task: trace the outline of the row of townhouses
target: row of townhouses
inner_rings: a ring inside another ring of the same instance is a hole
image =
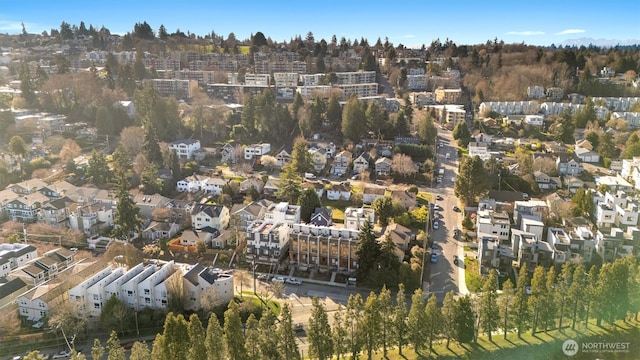
[[[613,190],[602,194],[590,189],[594,195],[595,214],[593,223],[585,219],[578,225],[565,221],[566,227],[547,227],[543,221],[550,215],[549,207],[558,199],[517,201],[497,201],[493,199],[485,199],[480,201],[476,214],[476,232],[480,270],[484,275],[492,268],[505,273],[526,264],[530,270],[539,265],[545,266],[560,265],[568,261],[579,260],[590,263],[596,255],[606,262],[611,262],[618,258],[631,255],[640,256],[640,240],[638,199],[632,199],[622,190]]]

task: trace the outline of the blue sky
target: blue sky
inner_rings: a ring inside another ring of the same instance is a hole
[[[265,0],[223,1],[219,0],[165,1],[116,0],[101,2],[80,1],[0,0],[0,33],[19,34],[23,21],[28,32],[37,33],[59,27],[62,21],[78,25],[82,21],[97,27],[106,26],[113,33],[122,34],[132,30],[136,22],[147,21],[155,32],[162,23],[171,33],[178,29],[202,35],[213,31],[226,37],[232,31],[241,40],[259,31],[276,41],[288,40],[297,35],[305,36],[311,30],[316,40],[325,39],[329,41],[332,35],[353,40],[366,37],[372,45],[379,36],[384,42],[385,36],[395,45],[402,43],[407,46],[429,45],[436,38],[443,40],[448,38],[459,44],[477,44],[496,37],[508,43],[524,43],[536,45],[558,44],[569,39],[583,38],[623,40],[640,38],[640,1],[568,1],[562,0],[512,1],[470,1],[386,0],[353,1]]]

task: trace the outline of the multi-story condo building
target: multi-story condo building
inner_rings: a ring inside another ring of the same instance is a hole
[[[289,235],[289,259],[292,265],[296,265],[300,270],[307,270],[311,268],[316,268],[320,270],[334,270],[343,273],[351,273],[358,268],[358,262],[356,253],[359,240],[359,230],[343,228],[339,228],[331,226],[319,226],[304,224],[294,224],[291,232]]]
[[[569,103],[553,102],[545,102],[540,105],[540,111],[546,115],[544,116],[558,116],[564,113],[565,111],[570,110],[572,114],[583,109],[586,105]],[[601,106],[595,106],[594,108],[596,115],[597,119],[604,119],[607,115],[609,111],[608,108]]]
[[[245,74],[245,80],[244,84],[253,86],[254,85],[263,86],[267,86],[271,85],[271,76],[268,74]]]
[[[155,90],[163,97],[173,97],[177,99],[190,99],[198,88],[198,82],[194,80],[163,79],[144,79],[144,83],[151,83]]]
[[[552,263],[553,248],[548,243],[541,240],[537,235],[516,229],[512,229],[511,246],[515,259],[516,264],[518,268],[526,265],[528,269],[535,269],[538,265],[548,268]]]
[[[640,112],[613,112],[612,114],[612,118],[619,120],[624,120],[627,124],[627,128],[635,129],[639,127],[640,127]]]
[[[183,277],[184,290],[185,296],[185,310],[196,311],[200,310],[205,302],[210,306],[226,304],[232,300],[234,292],[233,287],[234,279],[232,274],[224,273],[212,268],[206,267],[198,263],[187,269]]]
[[[487,274],[491,269],[495,269],[501,273],[507,273],[511,267],[515,257],[510,245],[510,243],[503,242],[498,236],[487,234],[483,234],[478,237],[478,254],[479,270],[480,274]]]
[[[106,303],[110,298],[105,295],[105,287],[120,277],[125,273],[124,268],[120,267],[117,267],[110,272],[107,276],[102,278],[86,289],[86,297],[88,305],[86,307],[86,313],[92,317],[99,317]]]
[[[457,103],[460,98],[462,91],[460,88],[456,89],[451,89],[437,88],[434,92],[437,102],[442,104]]]
[[[74,230],[81,231],[86,234],[91,235],[96,234],[105,228],[113,225],[113,211],[111,207],[95,201],[94,203],[75,207],[69,214],[69,227]]]
[[[504,102],[484,102],[480,104],[479,109],[481,113],[486,113],[494,111],[498,113],[503,115],[522,114],[534,114],[537,112],[537,108],[536,104],[532,101],[506,101]]]
[[[525,201],[515,201],[514,206],[513,217],[516,224],[520,224],[520,215],[532,215],[536,216],[541,219],[543,219],[547,217],[549,213],[549,209],[545,201],[539,200],[529,200]]]
[[[527,88],[527,95],[529,98],[536,99],[540,99],[545,97],[545,90],[543,86],[530,86],[528,87]]]
[[[408,74],[407,77],[407,89],[411,90],[412,91],[422,91],[427,89],[428,85],[428,76],[424,74],[414,74],[412,75]],[[416,104],[416,102],[412,103]]]
[[[487,210],[479,210],[477,213],[476,223],[478,238],[480,238],[484,235],[496,237],[500,240],[501,243],[507,243],[509,240],[510,222],[509,215],[505,212],[498,212]]]
[[[351,95],[355,95],[360,98],[361,97],[365,97],[376,96],[378,93],[378,83],[368,83],[346,84],[338,84],[336,87],[343,91],[344,97],[347,98],[351,96]]]
[[[139,273],[129,280],[121,285],[119,297],[127,306],[135,311],[140,311],[141,307],[138,299],[141,294],[139,292],[139,284],[154,273],[156,270],[156,266],[157,265],[153,264],[146,267]]]
[[[100,307],[99,299],[94,299],[93,296],[89,296],[88,289],[95,285],[109,276],[113,271],[111,267],[107,267],[96,273],[68,291],[69,301],[71,305],[71,309],[75,316],[80,318],[93,311],[96,306]]]
[[[608,232],[606,229],[599,229],[595,236],[595,250],[605,262],[611,262],[620,257],[624,257],[634,253],[636,257],[640,255],[640,230],[636,227],[629,227],[626,232],[619,228],[612,227]]]
[[[355,84],[361,84],[376,83],[376,71],[358,71],[356,72],[335,72],[338,80],[338,84],[342,85]]]
[[[639,214],[638,207],[634,200],[628,197],[625,191],[619,191],[617,192],[607,192],[603,195],[596,193],[594,197],[594,201],[596,206],[595,218],[597,227],[618,227],[624,229],[628,227],[634,227],[638,225]]]
[[[549,228],[547,234],[547,243],[552,247],[553,253],[552,257],[555,264],[562,264],[571,259],[571,243],[570,238],[566,232],[561,228]]]
[[[289,225],[292,225],[300,222],[300,214],[301,210],[300,206],[296,205],[292,205],[287,202],[281,202],[276,204],[272,204],[268,207],[264,217],[265,220],[270,220],[276,222],[283,222]]]
[[[606,109],[613,109],[613,111],[629,111],[634,104],[640,103],[640,97],[592,97],[593,102],[597,104],[602,103],[606,104]]]
[[[245,233],[246,243],[246,255],[247,261],[255,261],[256,263],[271,264],[277,264],[287,255],[287,251],[289,239],[288,238],[291,228],[285,223],[281,221],[267,220],[256,220],[247,226]]]
[[[112,297],[116,297],[122,299],[121,294],[122,290],[122,286],[138,275],[143,272],[145,268],[143,263],[141,263],[130,269],[121,276],[115,278],[110,282],[106,283],[104,287],[104,298],[108,300]]]
[[[295,87],[298,85],[298,81],[300,76],[297,72],[275,72],[274,75],[275,87]]]
[[[375,222],[375,211],[371,208],[365,208],[363,207],[359,208],[347,207],[344,212],[344,224],[345,228],[356,230],[360,230],[361,228],[367,221],[373,225]]]

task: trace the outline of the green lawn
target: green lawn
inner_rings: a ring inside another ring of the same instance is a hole
[[[467,287],[470,292],[477,292],[481,290],[482,286],[482,278],[479,272],[479,265],[477,259],[465,257],[465,280]]]
[[[432,194],[427,192],[418,192],[417,197],[416,195],[417,205],[421,206],[423,205],[427,205],[428,202],[431,202],[432,198]]]
[[[570,339],[576,340],[579,344],[589,342],[605,342],[630,343],[630,351],[626,353],[580,353],[574,358],[579,359],[605,358],[610,359],[637,359],[638,341],[640,337],[640,323],[633,321],[626,323],[620,321],[612,325],[596,326],[595,321],[590,323],[589,328],[585,329],[582,322],[574,331],[567,327],[570,323],[566,321],[563,332],[556,330],[550,331],[546,334],[543,332],[531,335],[530,331],[523,333],[521,339],[514,333],[509,333],[506,340],[501,334],[492,336],[492,342],[485,335],[479,336],[477,344],[459,344],[451,340],[449,348],[446,347],[446,340],[441,340],[434,343],[434,351],[430,353],[428,349],[421,349],[418,355],[410,345],[403,349],[403,355],[398,355],[397,349],[389,350],[387,357],[383,357],[381,349],[374,354],[373,359],[403,360],[424,359],[499,359],[537,360],[550,359],[567,359],[562,350],[562,345],[565,340]]]

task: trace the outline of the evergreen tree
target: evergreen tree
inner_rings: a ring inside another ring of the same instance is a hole
[[[207,355],[206,343],[205,341],[206,335],[202,323],[196,313],[190,315],[188,325],[189,347],[187,359],[206,359]]]
[[[584,297],[588,287],[586,271],[583,264],[579,263],[574,270],[572,279],[568,295],[572,317],[572,330],[575,330],[575,326],[579,316],[582,314],[582,305],[584,301]]]
[[[490,184],[488,175],[483,162],[479,156],[474,156],[476,157],[464,159],[460,165],[460,168],[454,184],[454,191],[455,195],[463,200],[465,204],[469,205],[474,203],[478,197],[480,197],[487,193],[490,189]]]
[[[129,359],[130,360],[152,360],[153,358],[148,346],[145,342],[137,341],[135,341],[131,349],[131,353]]]
[[[327,121],[329,125],[329,129],[337,130],[338,132],[341,128],[342,114],[342,110],[337,97],[334,93],[330,98],[326,110],[326,115]]]
[[[591,266],[587,276],[587,283],[590,285],[586,288],[585,297],[585,328],[589,329],[588,328],[588,322],[590,317],[590,313],[593,309],[593,307],[597,307],[597,303],[599,296],[600,292],[598,288],[599,280],[599,268],[595,266]],[[595,312],[597,318],[597,308]]]
[[[474,322],[475,316],[472,305],[471,300],[468,295],[457,299],[455,309],[456,339],[459,343],[470,343],[474,338],[474,330],[475,332]]]
[[[405,290],[404,284],[399,284],[399,288],[396,297],[396,305],[393,310],[393,317],[392,322],[393,330],[392,334],[398,348],[399,355],[402,355],[402,349],[407,343],[407,331],[408,327],[407,320],[408,315],[407,308]]]
[[[339,360],[343,354],[346,354],[349,349],[348,342],[344,340],[348,337],[349,333],[345,319],[346,314],[342,306],[339,304],[338,309],[334,314],[333,322],[332,327],[332,336],[334,347],[334,354],[337,358]]]
[[[421,289],[416,289],[411,300],[411,305],[407,319],[408,335],[409,341],[413,346],[417,354],[421,349],[427,336],[425,324],[426,324],[426,313],[423,293]]]
[[[244,332],[244,345],[246,349],[247,353],[248,359],[256,359],[260,358],[261,352],[260,345],[259,341],[260,331],[258,327],[258,321],[255,316],[255,314],[251,313],[248,318],[245,325]]]
[[[570,109],[567,109],[560,117],[557,121],[555,127],[555,133],[554,137],[556,141],[559,141],[564,143],[571,144],[574,142],[574,137],[575,125],[572,118]]]
[[[381,290],[377,300],[378,310],[380,314],[380,342],[382,346],[383,350],[383,357],[387,356],[388,347],[392,336],[393,317],[394,311],[393,306],[391,300],[391,294],[389,290],[386,286],[383,286],[382,290]]]
[[[384,108],[376,102],[370,102],[367,108],[365,115],[367,121],[368,129],[374,133],[378,139],[382,138],[382,133],[385,128],[387,124],[386,124],[384,112]]]
[[[326,311],[318,298],[314,297],[312,300],[312,308],[307,331],[309,343],[309,354],[312,358],[316,358],[320,360],[330,359],[333,355],[333,341]]]
[[[300,220],[306,223],[310,223],[311,217],[316,208],[321,207],[321,203],[319,198],[314,188],[310,188],[303,190],[298,199],[298,204],[300,207]]]
[[[533,336],[536,332],[537,328],[546,300],[547,289],[546,270],[541,266],[537,266],[534,273],[531,283],[531,294],[528,300],[528,306],[531,310],[532,320],[531,325],[531,332]]]
[[[114,223],[116,226],[113,231],[113,236],[119,239],[127,239],[132,232],[138,232],[142,223],[142,220],[139,215],[140,209],[134,202],[128,191],[130,187],[128,180],[125,174],[119,173],[116,179],[117,185],[116,195],[117,199],[116,213]]]
[[[125,351],[121,346],[117,334],[113,329],[107,342],[107,346],[108,354],[107,360],[126,360]]]
[[[103,152],[100,152],[94,149],[91,157],[88,162],[87,171],[87,175],[91,180],[93,184],[98,186],[102,186],[108,183],[111,176],[109,168],[107,162],[106,158]]]
[[[554,298],[555,296],[556,276],[555,267],[551,266],[548,271],[546,277],[546,292],[544,295],[544,301],[545,303],[542,309],[540,314],[542,318],[541,319],[544,323],[544,328],[545,332],[547,332],[550,324],[554,328],[557,312],[556,303]]]
[[[450,340],[456,337],[455,331],[456,329],[456,325],[455,320],[456,310],[455,308],[456,304],[453,291],[448,291],[445,295],[443,302],[442,309],[442,331],[447,341],[446,345],[449,349]]]
[[[349,99],[342,112],[342,134],[344,138],[351,141],[352,143],[357,144],[365,133],[367,128],[366,124],[367,124],[365,112],[357,97],[353,94]]]
[[[516,289],[510,313],[513,317],[514,325],[516,326],[519,339],[522,333],[526,328],[529,317],[529,311],[527,299],[526,288],[529,284],[528,276],[529,277],[527,268],[525,263],[520,269],[517,281]]]
[[[295,360],[300,358],[300,356],[297,344],[295,332],[293,328],[291,309],[289,303],[284,303],[281,310],[281,320],[277,332],[279,350],[279,354],[285,359],[290,359]],[[340,339],[342,340],[346,337],[346,335]],[[335,330],[335,321],[333,327]],[[346,344],[343,340],[342,344]]]
[[[418,126],[418,136],[422,141],[424,143],[428,145],[435,145],[436,140],[437,136],[437,129],[434,123],[434,118],[430,116],[430,112],[426,112],[425,116],[420,122]]]
[[[360,293],[350,295],[347,303],[345,321],[348,333],[348,343],[352,354],[352,358],[356,358],[361,350],[363,345],[362,336],[362,323],[363,301]]]
[[[191,351],[191,345],[188,351],[184,351],[184,345],[190,343],[189,335],[190,335],[187,322],[182,314],[174,315],[171,311],[166,317],[162,334],[158,336],[162,339],[159,342],[161,346],[162,357],[158,359],[165,359],[188,360],[188,355]]]
[[[178,156],[175,150],[171,150],[169,154],[169,158],[168,160],[169,164],[172,174],[172,178],[175,183],[176,181],[176,183],[182,179],[182,172]]]
[[[95,338],[91,350],[91,358],[97,360],[102,360],[103,357],[105,353],[105,348],[101,343],[99,339]]]
[[[378,301],[375,292],[371,291],[364,305],[362,331],[364,346],[366,350],[368,359],[372,358],[373,351],[377,349],[381,343],[380,339],[381,333],[381,323],[382,321]]]
[[[571,283],[573,272],[573,268],[571,262],[565,262],[562,267],[557,283],[553,292],[555,295],[555,304],[557,308],[559,318],[558,321],[558,328],[562,333],[563,329],[564,317],[569,311],[567,304],[567,296]]]
[[[503,285],[502,294],[498,299],[498,303],[500,312],[500,316],[502,324],[502,329],[504,338],[506,341],[508,331],[511,327],[512,321],[512,315],[511,310],[514,297],[514,289],[511,280],[507,279]]]
[[[376,266],[380,255],[380,245],[376,240],[373,230],[373,226],[369,221],[365,221],[360,231],[358,244],[356,252],[359,264],[357,272],[357,278],[359,283],[366,283],[371,275],[376,270]]]
[[[225,346],[227,350],[227,356],[229,360],[242,360],[247,359],[247,351],[245,347],[244,339],[242,329],[242,323],[240,317],[238,306],[234,300],[229,303],[229,307],[224,314],[224,334],[223,338]]]
[[[206,332],[205,345],[207,351],[207,355],[206,359],[211,360],[224,359],[226,355],[225,348],[225,343],[221,340],[223,337],[223,331],[216,314],[212,312],[210,315]]]
[[[480,309],[482,329],[487,333],[490,343],[492,340],[492,332],[498,328],[500,319],[499,309],[496,305],[498,296],[497,293],[497,284],[498,278],[495,270],[492,269],[489,274],[485,279],[483,285],[481,303]]]
[[[393,203],[391,197],[385,196],[384,197],[380,197],[374,200],[372,207],[374,209],[375,215],[382,226],[386,226],[389,224],[389,220],[393,215]]]
[[[21,91],[20,96],[25,99],[25,100],[29,106],[35,106],[37,98],[36,93],[37,89],[31,75],[30,69],[28,63],[24,60],[21,64],[19,76]]]
[[[150,125],[144,128],[144,138],[142,148],[145,156],[149,163],[154,164],[159,168],[163,166],[163,160],[161,150],[158,143],[159,143],[158,139],[156,135],[156,129]]]
[[[272,336],[277,333],[274,314],[270,311],[269,311],[260,318],[259,324],[259,334],[258,341],[262,358],[268,360],[278,360],[282,357],[279,351],[279,338]]]
[[[425,313],[426,339],[428,342],[430,351],[433,351],[433,341],[438,338],[442,331],[443,316],[440,308],[437,303],[437,299],[435,295],[432,295],[427,302]]]
[[[455,126],[452,132],[453,138],[458,141],[458,146],[463,147],[467,147],[471,139],[471,134],[467,125],[466,122],[462,121]]]

